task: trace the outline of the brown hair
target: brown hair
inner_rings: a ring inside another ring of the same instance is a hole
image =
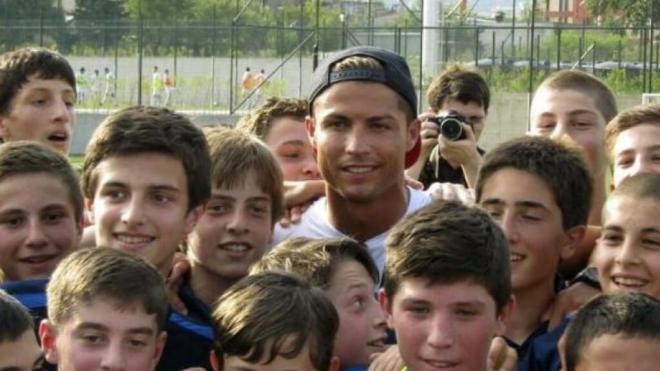
[[[562,225],[565,231],[577,225],[585,225],[589,214],[593,189],[593,180],[586,163],[580,150],[566,143],[555,141],[544,137],[526,136],[504,142],[486,154],[477,179],[475,190],[477,203],[481,201],[484,186],[490,177],[498,171],[505,168],[512,168],[532,174],[540,178],[550,189],[562,215]]]
[[[231,189],[237,187],[241,187],[246,178],[251,174],[255,174],[257,183],[261,190],[271,197],[271,220],[273,227],[284,213],[283,176],[280,167],[276,159],[268,147],[255,137],[237,130],[220,127],[204,129],[209,146],[211,159],[211,182],[215,187]]]
[[[0,289],[0,346],[6,342],[13,342],[18,340],[28,331],[32,332],[34,327],[32,317],[26,308],[16,299],[4,291]]]
[[[251,269],[251,273],[270,271],[282,271],[295,273],[301,275],[305,281],[316,287],[327,290],[334,275],[341,264],[348,261],[356,261],[364,267],[374,282],[378,282],[379,277],[377,268],[366,247],[363,243],[350,239],[322,239],[294,238],[280,243],[258,261]]]
[[[488,85],[479,72],[466,66],[458,64],[452,64],[433,80],[426,93],[429,106],[433,111],[437,112],[441,110],[445,102],[449,99],[455,99],[465,104],[473,102],[484,108],[484,112],[488,112],[490,101],[490,90]]]
[[[38,173],[44,173],[58,179],[65,187],[69,196],[69,200],[74,210],[74,217],[77,223],[81,223],[83,216],[83,198],[79,183],[79,179],[77,173],[63,155],[44,145],[35,142],[25,141],[17,141],[0,145],[0,182],[15,175],[20,175]]]
[[[642,124],[647,124],[660,125],[660,103],[655,104],[639,105],[627,110],[621,112],[610,121],[606,128],[605,135],[605,145],[608,157],[612,164],[614,161],[614,147],[616,140],[620,134],[624,131]]]
[[[614,190],[607,199],[606,203],[618,197],[628,197],[637,200],[650,199],[657,202],[660,202],[660,174],[652,173],[642,173],[634,176],[625,178]],[[629,212],[634,212],[634,210],[630,210]]]
[[[164,280],[159,273],[152,265],[141,258],[112,248],[100,247],[79,250],[71,254],[60,263],[54,272],[47,287],[48,311],[48,318],[56,327],[69,320],[80,305],[88,305],[101,297],[103,301],[108,298],[120,309],[138,305],[148,314],[154,314],[159,331],[164,329],[168,311],[168,299]]]
[[[256,136],[262,140],[266,140],[274,121],[285,117],[300,121],[302,126],[307,113],[308,102],[304,99],[288,98],[270,97],[260,106],[250,111],[236,124],[236,128]]]
[[[403,281],[408,278],[425,278],[432,284],[451,284],[464,281],[473,282],[483,286],[494,299],[498,312],[504,307],[511,297],[510,261],[508,245],[502,231],[487,213],[477,208],[465,206],[456,202],[434,202],[403,219],[393,227],[386,241],[385,291],[391,301]]]
[[[298,356],[305,346],[309,346],[310,358],[316,370],[324,371],[328,370],[333,352],[333,346],[338,327],[338,315],[332,303],[320,289],[311,287],[297,276],[285,273],[266,272],[247,276],[231,287],[225,292],[216,304],[212,316],[214,324],[215,338],[214,352],[219,362],[223,361],[224,357],[237,356],[249,363],[256,363],[265,358],[264,364],[268,364],[278,356],[291,359]]]
[[[169,155],[181,161],[187,178],[189,202],[188,209],[191,210],[206,201],[210,196],[210,161],[207,142],[201,130],[191,123],[189,119],[165,108],[135,106],[112,112],[95,131],[88,145],[82,168],[82,188],[86,198],[93,200],[98,176],[96,169],[101,162],[109,157],[130,155],[153,152]]]
[[[32,77],[44,79],[59,79],[65,81],[75,92],[76,86],[75,76],[71,66],[63,56],[56,52],[42,48],[24,48],[8,52],[0,55],[0,115],[8,114],[12,109],[11,104],[13,99],[25,83]]]
[[[610,88],[599,79],[591,74],[577,70],[561,70],[550,75],[542,82],[537,91],[543,88],[547,88],[555,90],[573,90],[592,98],[598,110],[605,120],[607,124],[617,113],[617,102]]]

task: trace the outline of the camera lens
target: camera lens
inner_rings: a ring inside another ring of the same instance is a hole
[[[462,139],[464,135],[462,126],[460,121],[453,117],[447,117],[441,121],[440,126],[440,131],[443,136],[448,139],[454,141]]]

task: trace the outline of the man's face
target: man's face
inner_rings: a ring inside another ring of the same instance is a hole
[[[466,103],[460,101],[449,97],[444,103],[441,110],[436,114],[441,115],[445,115],[451,111],[457,112],[466,118],[472,127],[475,136],[475,140],[478,141],[482,133],[485,126],[486,118],[487,114],[483,106],[473,101]]]
[[[71,318],[57,328],[47,323],[42,323],[39,331],[46,359],[51,363],[56,364],[61,371],[84,371],[107,370],[140,371],[154,370],[164,348],[166,337],[165,332],[159,332],[155,314],[147,314],[139,304],[131,307],[118,309],[117,303],[108,298],[97,298],[90,303],[77,306]]]
[[[598,270],[600,283],[604,293],[641,292],[660,299],[660,202],[648,199],[636,199],[624,196],[614,196],[607,201],[604,210],[604,223],[602,233],[594,253],[594,263]]]
[[[448,369],[466,371],[485,371],[488,352],[492,338],[497,335],[503,333],[505,321],[509,311],[508,306],[503,311],[501,315],[497,314],[495,301],[482,285],[464,281],[451,284],[430,284],[427,279],[415,278],[405,278],[392,299],[383,300],[383,304],[388,313],[388,323],[396,332],[397,340],[402,359],[409,371]]]
[[[660,123],[648,123],[635,126],[625,130],[618,135],[614,143],[612,151],[613,164],[613,182],[616,187],[626,178],[642,173],[660,173]]]
[[[577,371],[616,371],[633,369],[637,371],[650,371],[657,370],[660,363],[660,352],[657,351],[660,347],[660,342],[656,340],[637,337],[606,334],[593,339],[585,348],[575,369]]]
[[[95,170],[96,186],[93,201],[87,203],[90,215],[96,227],[96,245],[117,248],[143,257],[156,266],[161,273],[166,276],[171,268],[172,260],[177,247],[193,228],[201,211],[201,207],[188,211],[189,200],[186,174],[181,161],[168,155],[159,153],[141,153],[129,155],[109,157],[100,162]]]
[[[411,123],[406,123],[406,116],[397,93],[383,84],[370,82],[347,81],[334,84],[319,96],[314,102],[314,119],[306,119],[306,126],[313,146],[316,150],[318,163],[322,176],[328,183],[331,191],[339,194],[342,198],[356,202],[370,202],[381,200],[394,192],[401,193],[404,186],[404,163],[405,153],[413,147],[419,133],[419,123],[415,121]]]
[[[492,174],[484,184],[480,204],[496,221],[502,229],[509,243],[511,258],[512,288],[516,290],[551,287],[561,257],[569,256],[572,251],[572,241],[568,233],[564,232],[562,224],[562,214],[548,185],[539,177],[530,173],[512,168],[503,168]]]
[[[0,135],[6,142],[22,140],[33,140],[44,144],[63,154],[68,155],[72,137],[72,128],[74,121],[74,107],[76,100],[76,95],[72,87],[62,79],[43,79],[32,76],[18,91],[11,101],[8,114],[0,114]]]
[[[256,174],[252,172],[245,178],[244,182],[231,189],[213,187],[211,197],[203,214],[188,239],[188,254],[194,263],[221,277],[229,279],[238,279],[247,275],[249,267],[255,262],[261,258],[271,240],[272,232],[272,198],[259,187]]]
[[[32,328],[30,328],[23,333],[16,341],[9,341],[7,340],[0,342],[0,370],[23,371],[31,371],[37,367],[41,358],[41,352]]]
[[[326,292],[332,301],[339,315],[339,328],[335,343],[334,354],[338,356],[343,367],[351,367],[370,364],[370,355],[385,351],[386,329],[385,317],[374,295],[374,281],[362,264],[352,260],[347,260],[338,266],[330,281],[329,288]]]
[[[540,88],[535,94],[531,109],[531,134],[540,135],[558,139],[566,135],[583,149],[588,163],[593,174],[602,174],[605,165],[604,150],[604,133],[606,122],[596,105],[593,98],[574,90],[556,90],[548,88]]]
[[[265,139],[265,143],[275,155],[282,170],[283,174],[284,180],[303,180],[320,179],[320,175],[312,147],[303,122],[293,117],[283,117],[272,120],[269,132]]]
[[[59,262],[78,247],[82,229],[75,219],[76,212],[67,189],[60,179],[47,173],[29,173],[13,175],[2,179],[0,183],[0,267],[8,280],[22,280],[50,276]]]

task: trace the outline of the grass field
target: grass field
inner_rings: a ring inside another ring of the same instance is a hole
[[[75,169],[79,169],[82,167],[83,157],[85,156],[81,155],[71,155],[70,154],[69,159],[72,165]]]

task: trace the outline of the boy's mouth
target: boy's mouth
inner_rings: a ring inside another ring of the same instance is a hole
[[[619,287],[627,289],[637,289],[641,288],[645,286],[649,283],[649,280],[642,279],[637,277],[629,276],[617,275],[613,275],[611,279],[614,284]]]
[[[114,233],[113,238],[125,246],[129,248],[138,248],[148,244],[154,241],[156,239],[153,237],[144,235],[140,235],[120,233]]]
[[[513,252],[511,252],[510,255],[510,262],[515,263],[523,260],[525,256],[521,254]]]
[[[385,337],[378,337],[380,338],[373,339],[367,342],[368,347],[376,348],[377,349],[375,350],[380,352],[385,351],[386,347],[385,343],[387,338]]]
[[[428,365],[435,369],[448,369],[456,367],[459,363],[458,362],[443,360],[432,360],[424,359],[424,362]]]
[[[227,252],[230,257],[236,258],[240,258],[245,256],[252,248],[249,244],[245,243],[234,242],[226,243],[217,245],[219,249]]]
[[[54,133],[47,137],[49,141],[58,142],[65,142],[67,141],[69,136],[66,133],[62,132],[56,132],[58,133]]]
[[[46,254],[44,255],[37,255],[20,258],[18,260],[23,263],[28,264],[32,264],[36,265],[45,263],[50,261],[54,259],[59,255],[55,254]]]

